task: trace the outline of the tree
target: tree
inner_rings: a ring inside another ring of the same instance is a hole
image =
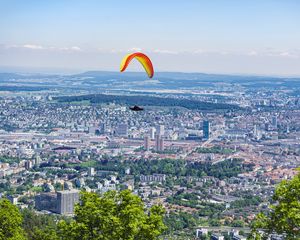
[[[56,219],[57,218],[52,215],[41,214],[37,214],[33,211],[29,209],[23,209],[21,212],[24,220],[23,223],[23,228],[26,233],[27,238],[31,240],[57,240],[58,238],[56,233],[57,229],[56,224]]]
[[[0,240],[25,240],[25,238],[23,230],[21,226],[23,220],[21,215],[17,207],[12,204],[11,202],[6,199],[1,199],[0,202]]]
[[[300,239],[300,172],[292,180],[288,181],[285,180],[280,183],[277,187],[274,194],[273,199],[276,203],[270,206],[271,211],[267,214],[259,213],[252,227],[252,239],[266,239],[271,233],[281,234],[285,235],[288,240],[296,239]],[[263,229],[265,233],[261,236],[258,232],[258,229]]]
[[[152,240],[156,239],[166,228],[163,222],[163,215],[164,211],[161,206],[154,206],[147,212],[141,199],[127,190],[125,190],[120,192],[110,191],[101,196],[95,193],[91,193],[83,192],[81,196],[81,201],[75,208],[75,219],[69,222],[63,221],[59,222],[59,234],[62,239],[75,240],[116,240],[120,239],[127,240],[135,240],[137,239]]]

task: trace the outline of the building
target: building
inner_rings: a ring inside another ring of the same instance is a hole
[[[164,140],[162,137],[159,142],[159,151],[164,151],[165,150],[164,145]]]
[[[155,136],[155,151],[159,151],[160,137],[157,133]]]
[[[131,174],[129,173],[131,172],[129,167],[125,169],[125,174],[127,175]]]
[[[140,177],[140,181],[144,183],[159,182],[160,182],[160,183],[165,181],[166,179],[166,175],[164,174],[155,174],[151,175],[141,175]]]
[[[60,214],[73,214],[75,204],[79,202],[79,191],[74,189],[70,190],[66,190],[57,192],[42,193],[38,195],[35,196],[35,208],[40,211],[45,210]]]
[[[38,195],[35,196],[35,208],[40,211],[45,210],[53,212],[57,212],[57,194],[53,192],[48,192],[50,193],[42,193]]]
[[[158,134],[156,134],[155,137],[155,151],[159,152],[164,151],[164,139]]]
[[[90,126],[88,129],[88,133],[91,134],[95,134],[97,129],[98,128],[94,126]]]
[[[156,131],[154,127],[151,127],[149,131],[149,133],[151,140],[154,140],[155,138],[155,133]]]
[[[196,229],[196,238],[200,238],[204,236],[207,236],[208,234],[208,229],[204,228],[200,228],[202,229]]]
[[[105,134],[106,132],[106,127],[105,123],[100,123],[99,128],[98,127],[99,134]]]
[[[9,195],[8,197],[7,195],[7,199],[13,204],[16,205],[18,204],[18,196],[14,195],[13,197],[13,195]]]
[[[243,236],[239,235],[234,235],[232,238],[232,240],[246,240],[247,238]]]
[[[156,135],[163,136],[164,136],[165,132],[165,130],[164,125],[158,125],[156,128]]]
[[[33,161],[29,161],[29,160],[25,162],[25,169],[27,170],[31,169],[33,165],[32,162]]]
[[[88,176],[91,177],[95,175],[95,169],[92,167],[91,166],[88,170]]]
[[[144,149],[145,151],[149,151],[150,149],[150,136],[145,136],[144,139]]]
[[[277,121],[277,117],[275,114],[272,118],[272,123],[273,127],[277,128],[278,122]]]
[[[73,214],[75,204],[79,202],[79,191],[74,189],[72,190],[58,191],[57,194],[57,213],[62,214]]]
[[[210,122],[208,120],[204,120],[206,121],[203,121],[203,138],[208,140],[210,137]]]
[[[70,190],[73,189],[73,184],[70,182],[69,181],[65,181],[63,186],[64,188],[62,189],[66,190]]]
[[[216,234],[212,234],[211,236],[211,240],[224,240],[224,236]]]
[[[41,157],[38,155],[37,155],[34,160],[34,164],[35,166],[39,166],[41,162]]]
[[[77,188],[81,188],[85,186],[85,182],[84,178],[79,178],[75,179],[75,185]]]
[[[120,124],[117,126],[116,133],[118,136],[126,136],[127,138],[128,134],[128,125],[126,124]]]

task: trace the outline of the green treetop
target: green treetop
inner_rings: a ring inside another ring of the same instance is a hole
[[[292,180],[288,181],[284,180],[277,186],[273,199],[276,203],[270,206],[271,211],[267,214],[260,213],[257,218],[253,225],[252,230],[252,239],[266,239],[272,233],[285,235],[287,240],[300,239],[300,172]],[[266,233],[262,234],[258,233],[258,229],[262,230]]]
[[[133,240],[137,239],[152,240],[157,239],[166,228],[163,222],[163,209],[159,206],[154,206],[147,212],[141,199],[127,190],[119,192],[111,191],[101,196],[95,193],[82,193],[80,204],[75,209],[75,217],[71,222],[63,221],[59,222],[60,235],[62,239],[75,240]]]
[[[0,240],[25,240],[24,233],[22,227],[21,228],[22,222],[22,217],[17,207],[12,204],[11,202],[6,199],[0,199]]]

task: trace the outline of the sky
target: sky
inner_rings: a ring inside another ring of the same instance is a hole
[[[149,1],[141,0],[42,0],[0,0],[0,70],[74,72],[93,70],[99,70],[118,71],[121,59],[127,53],[141,51],[147,54],[152,60],[156,71],[167,71],[267,75],[277,75],[300,76],[300,0],[200,0],[153,0]],[[135,62],[129,66],[128,71],[139,71],[143,68]]]

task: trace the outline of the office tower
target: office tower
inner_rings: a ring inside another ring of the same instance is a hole
[[[205,139],[209,139],[210,137],[210,122],[208,120],[204,120],[206,121],[203,121],[203,138]]]
[[[164,140],[160,135],[156,134],[155,137],[155,149],[157,152],[164,151]]]
[[[79,202],[79,191],[74,189],[72,190],[58,191],[57,194],[57,213],[62,214],[73,214],[74,212],[74,208],[75,204]]]
[[[164,140],[165,139],[161,138],[159,144],[159,151],[164,151]]]
[[[158,125],[156,128],[156,135],[163,136],[164,136],[165,132],[164,125]]]
[[[119,124],[116,130],[116,134],[120,136],[127,136],[128,134],[128,125],[126,124]]]
[[[145,151],[149,151],[150,149],[150,137],[149,136],[145,136],[144,139],[144,147]]]
[[[155,150],[158,151],[159,151],[160,139],[160,137],[157,133],[155,136]]]
[[[156,131],[154,127],[151,127],[149,131],[150,136],[151,140],[154,140],[155,138],[155,133]]]

